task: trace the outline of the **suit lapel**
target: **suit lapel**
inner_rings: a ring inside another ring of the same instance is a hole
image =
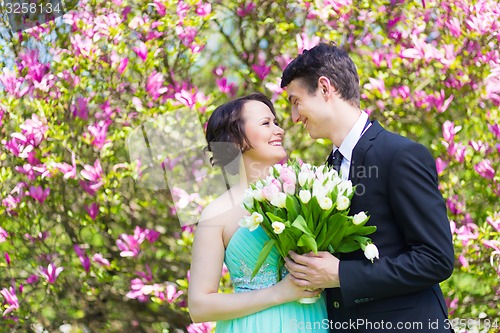
[[[366,170],[359,169],[363,166],[366,153],[372,145],[375,138],[383,129],[377,121],[373,121],[372,125],[370,126],[362,136],[354,148],[352,153],[349,178],[355,186],[359,181],[358,177],[360,173],[366,172]]]

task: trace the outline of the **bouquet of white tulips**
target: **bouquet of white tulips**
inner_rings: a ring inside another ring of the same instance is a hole
[[[378,249],[367,236],[376,231],[376,226],[365,226],[370,217],[364,212],[359,212],[353,216],[349,216],[349,209],[355,188],[350,181],[342,180],[336,171],[324,165],[318,167],[295,161],[290,161],[285,165],[276,164],[270,168],[270,176],[251,185],[246,191],[243,202],[243,207],[251,213],[239,222],[240,226],[248,228],[252,231],[261,226],[270,238],[265,244],[260,254],[252,275],[255,276],[272,249],[275,246],[283,260],[290,250],[303,254],[311,252],[326,251],[333,253],[347,253],[362,249],[369,260],[378,259]]]

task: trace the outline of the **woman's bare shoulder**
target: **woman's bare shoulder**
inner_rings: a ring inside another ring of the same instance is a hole
[[[200,223],[206,224],[207,223],[223,223],[233,219],[236,213],[241,215],[242,211],[241,204],[241,199],[231,191],[227,191],[218,197],[204,208],[201,215],[200,219]]]

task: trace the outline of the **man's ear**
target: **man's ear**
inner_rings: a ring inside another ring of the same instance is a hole
[[[328,78],[324,76],[321,76],[318,80],[318,88],[321,95],[327,97],[325,96],[329,96],[331,93],[336,91],[335,87],[333,86]]]

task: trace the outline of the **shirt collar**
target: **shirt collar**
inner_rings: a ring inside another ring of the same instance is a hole
[[[351,161],[352,152],[354,148],[359,140],[363,132],[363,130],[368,119],[368,114],[362,110],[360,116],[338,149],[346,161],[349,162]],[[338,148],[334,145],[333,148],[333,152]]]

